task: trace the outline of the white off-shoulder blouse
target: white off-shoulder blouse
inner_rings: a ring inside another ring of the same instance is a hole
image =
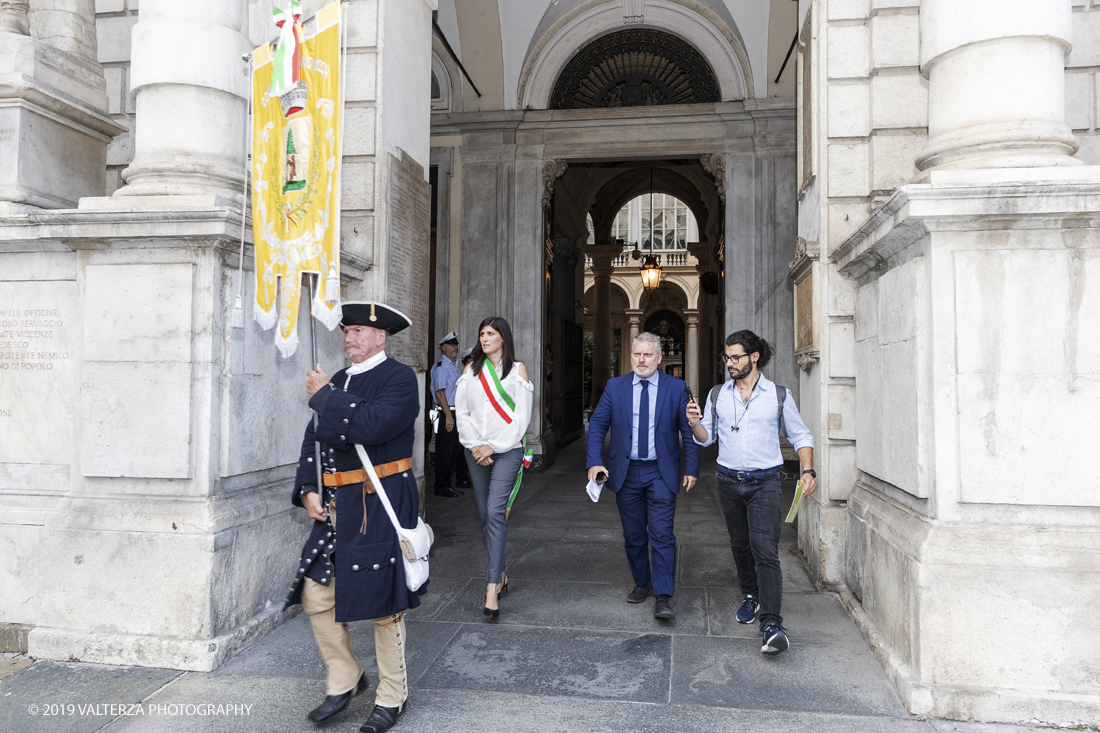
[[[484,390],[477,374],[467,371],[458,379],[455,400],[455,418],[461,444],[469,450],[482,445],[489,445],[495,453],[503,453],[521,446],[531,417],[533,392],[533,385],[520,376],[520,362],[515,362],[509,374],[500,380],[503,387],[515,404],[511,423],[507,423],[492,405]],[[490,360],[486,359],[483,369],[494,369]],[[491,388],[493,384],[492,376],[486,376]]]

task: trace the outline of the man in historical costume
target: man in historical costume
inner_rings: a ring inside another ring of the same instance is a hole
[[[354,446],[363,444],[402,527],[415,528],[419,511],[418,485],[410,467],[420,403],[418,382],[411,368],[385,356],[386,335],[397,333],[412,324],[404,314],[377,302],[349,302],[342,305],[345,352],[353,365],[329,377],[319,365],[307,374],[306,388],[319,420],[315,431],[312,422],[306,427],[292,500],[295,505],[305,507],[314,521],[286,606],[301,602],[310,618],[315,637],[327,668],[326,698],[308,717],[315,722],[325,721],[345,709],[351,698],[370,686],[351,644],[347,622],[369,619],[373,621],[379,681],[373,711],[360,730],[375,733],[390,729],[407,708],[404,610],[418,606],[426,586],[415,592],[408,590],[397,534],[373,488]],[[324,487],[318,492],[315,438],[319,443]]]
[[[436,444],[434,494],[446,497],[458,497],[464,494],[450,485],[452,472],[456,474],[458,486],[462,488],[471,488],[468,470],[464,459],[453,412],[457,383],[463,368],[458,364],[459,344],[457,333],[452,330],[439,341],[442,357],[431,367],[431,389],[436,407],[440,412],[435,438]]]

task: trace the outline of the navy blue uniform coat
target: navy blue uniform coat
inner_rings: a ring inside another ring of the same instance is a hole
[[[339,578],[336,588],[335,613],[337,623],[380,618],[419,606],[427,584],[416,592],[408,591],[396,532],[376,494],[366,494],[366,530],[361,532],[364,508],[362,483],[336,488],[337,526],[335,534],[328,522],[314,521],[286,605],[300,603],[304,577],[327,585],[334,576]],[[316,434],[321,442],[323,468],[343,472],[363,467],[354,445],[361,442],[375,466],[413,456],[415,424],[420,408],[419,391],[414,371],[408,366],[389,358],[370,370],[353,376],[345,392],[346,369],[335,373],[329,385],[321,388],[309,401],[320,417]],[[402,526],[414,529],[419,511],[419,493],[415,477],[411,470],[380,479]],[[300,490],[304,486],[317,486],[313,422],[305,430],[292,501],[295,506],[303,506]]]
[[[633,391],[633,371],[609,380],[600,401],[590,417],[586,459],[587,469],[601,464],[608,469],[609,477],[608,484],[616,494],[621,489],[629,466],[632,441]],[[655,419],[655,438],[656,458],[662,479],[673,492],[678,493],[680,486],[681,440],[682,435],[686,475],[698,476],[699,446],[694,442],[686,414],[688,399],[685,381],[658,371],[658,389]],[[604,438],[610,428],[611,437],[606,460],[602,459]]]

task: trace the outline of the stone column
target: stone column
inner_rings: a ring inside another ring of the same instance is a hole
[[[241,200],[245,161],[247,104],[249,77],[242,56],[252,50],[247,34],[247,0],[142,0],[138,24],[133,29],[131,84],[136,103],[135,157],[122,175],[128,184],[115,192],[114,197],[213,196]],[[140,205],[170,205],[169,201],[143,200]]]
[[[1081,161],[1072,157],[1079,146],[1065,123],[1064,60],[1070,48],[1071,16],[1069,0],[924,0],[920,6],[921,71],[929,80],[929,140],[915,162],[922,171],[960,169],[1078,165]]]
[[[633,342],[641,331],[641,319],[645,312],[640,309],[627,309],[625,312],[628,318],[629,328],[629,336],[628,349],[633,347]]]
[[[594,277],[593,293],[594,309],[593,360],[593,405],[599,399],[610,377],[612,338],[610,311],[610,299],[611,277],[613,270],[612,261],[616,255],[621,254],[621,248],[612,244],[589,246],[588,254],[592,259],[591,271]]]
[[[25,35],[29,35],[29,0],[0,0],[0,33],[11,33]]]
[[[101,195],[105,185],[106,149],[112,137],[124,131],[107,116],[108,101],[102,68],[97,61],[94,0],[54,0],[47,9],[30,10],[29,0],[0,0],[0,98],[5,103],[0,106],[0,215],[25,212],[37,208],[74,208],[81,197]],[[34,36],[28,35],[33,24]]]
[[[47,8],[36,7],[30,14],[35,26],[37,38],[52,47],[71,54],[95,61],[97,56],[97,44],[95,22],[95,0],[52,0]],[[10,4],[14,7],[30,4],[15,0]]]
[[[694,394],[699,394],[699,341],[698,337],[699,319],[699,309],[686,309],[684,313],[686,327],[685,362],[685,381]]]

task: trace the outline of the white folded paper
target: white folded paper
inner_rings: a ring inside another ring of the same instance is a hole
[[[597,483],[593,480],[590,480],[586,487],[586,491],[592,500],[594,502],[598,502],[602,489],[603,484]]]

